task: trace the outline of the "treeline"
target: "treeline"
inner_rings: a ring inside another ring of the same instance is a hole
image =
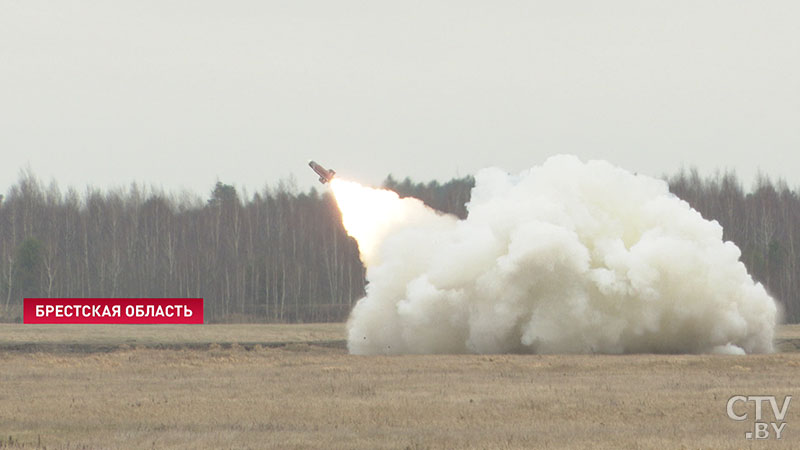
[[[7,320],[20,320],[23,297],[204,297],[206,321],[261,321],[280,322],[345,320],[353,303],[364,294],[364,274],[355,243],[342,229],[339,211],[331,195],[314,191],[298,193],[285,183],[245,198],[232,186],[218,182],[207,201],[187,196],[177,198],[133,185],[127,190],[101,191],[89,188],[82,196],[72,189],[63,195],[55,184],[45,190],[33,175],[24,173],[0,204],[0,314]]]
[[[207,322],[257,322],[340,321],[346,318],[354,302],[364,294],[365,281],[355,242],[342,229],[339,210],[329,192],[299,192],[286,183],[248,196],[231,185],[218,182],[206,200],[188,195],[178,197],[138,186],[104,192],[92,188],[81,194],[71,188],[64,194],[54,183],[45,188],[31,173],[24,173],[0,203],[0,320],[21,321],[21,304],[24,297],[204,297]],[[703,178],[695,171],[683,172],[668,179],[672,191],[698,209],[706,218],[718,220],[724,226],[725,238],[739,244],[747,268],[783,304],[788,321],[800,322],[800,196],[782,183],[760,177],[751,193],[746,193],[733,173]],[[471,176],[444,182],[416,183],[407,178],[399,182],[390,175],[383,184],[404,196],[415,196],[435,208],[464,218],[474,180]]]

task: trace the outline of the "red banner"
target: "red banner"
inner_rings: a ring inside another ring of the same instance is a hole
[[[203,298],[25,298],[23,315],[25,324],[203,324]]]

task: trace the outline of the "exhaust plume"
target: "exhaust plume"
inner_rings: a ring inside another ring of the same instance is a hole
[[[629,353],[636,352],[679,353],[770,353],[777,316],[776,304],[760,283],[755,283],[739,260],[741,252],[733,242],[723,242],[721,225],[708,220],[669,192],[666,182],[628,172],[603,161],[582,162],[571,156],[554,156],[539,166],[513,176],[495,168],[479,171],[465,221],[436,212],[414,198],[403,198],[391,191],[367,188],[335,177],[331,183],[348,233],[357,240],[367,274],[366,296],[358,301],[348,321],[348,349],[355,354],[449,353]]]

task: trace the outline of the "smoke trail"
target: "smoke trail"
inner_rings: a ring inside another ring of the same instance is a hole
[[[392,192],[361,187],[357,184],[334,179],[333,187],[348,233],[357,239],[367,271],[367,295],[357,303],[348,322],[348,349],[355,354],[398,353],[490,353],[523,352],[543,353],[582,352],[618,353],[641,352],[738,353],[771,352],[777,314],[776,305],[760,283],[755,283],[739,260],[740,251],[732,242],[723,242],[720,224],[705,220],[685,202],[670,194],[664,181],[630,173],[600,160],[583,163],[573,156],[557,156],[515,177],[494,168],[479,171],[465,221],[435,212],[416,199],[401,199]]]

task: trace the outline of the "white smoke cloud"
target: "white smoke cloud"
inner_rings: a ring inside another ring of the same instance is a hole
[[[541,165],[513,177],[497,169],[484,169],[477,174],[466,221],[437,213],[415,199],[402,199],[340,180],[333,186],[349,233],[359,241],[368,281],[366,296],[357,303],[348,322],[348,349],[355,354],[440,353],[589,353],[669,352],[674,353],[745,353],[771,351],[777,315],[776,304],[760,283],[755,283],[739,260],[740,252],[734,243],[722,241],[722,228],[716,221],[707,221],[687,204],[670,193],[664,181],[630,173],[600,160],[583,163],[573,156],[554,156]],[[375,219],[378,206],[384,213]]]

